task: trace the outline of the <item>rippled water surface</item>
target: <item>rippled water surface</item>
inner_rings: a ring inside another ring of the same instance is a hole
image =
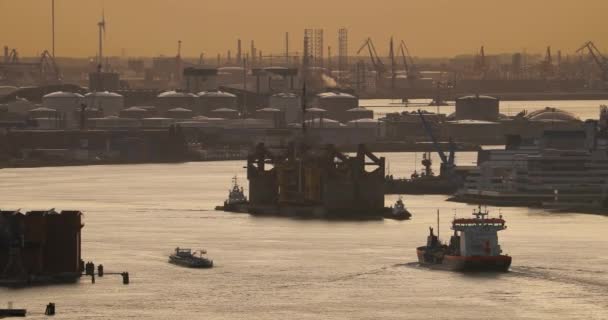
[[[412,221],[354,222],[301,221],[284,218],[261,218],[212,211],[226,196],[232,174],[237,174],[244,180],[243,161],[158,165],[127,165],[0,170],[1,208],[32,208],[83,209],[86,226],[83,230],[83,253],[85,258],[104,264],[106,272],[129,270],[132,284],[124,286],[118,276],[107,276],[92,284],[84,277],[78,284],[20,289],[0,289],[0,304],[13,300],[16,307],[27,307],[32,318],[40,317],[49,300],[57,304],[58,319],[491,319],[608,319],[608,217],[579,214],[556,214],[521,208],[501,209],[509,228],[500,234],[503,250],[513,256],[512,272],[504,274],[466,274],[429,270],[416,266],[415,247],[425,243],[429,225],[436,224],[436,209],[441,210],[443,238],[447,237],[449,220],[455,215],[468,216],[473,208],[464,204],[444,202],[446,196],[405,196],[405,202],[414,215]],[[167,256],[175,246],[207,249],[217,266],[209,270],[192,270],[167,264]],[[413,170],[416,156],[410,153],[387,154],[393,175],[408,175]],[[475,153],[465,153],[457,157],[462,164],[474,163]],[[386,196],[387,204],[396,201],[396,196]],[[489,208],[497,215],[499,209]]]

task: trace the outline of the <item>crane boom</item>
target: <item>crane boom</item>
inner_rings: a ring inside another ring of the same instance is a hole
[[[430,125],[426,120],[421,110],[419,109],[418,108],[417,112],[420,117],[422,123],[424,127],[432,141],[433,145],[435,148],[441,159],[442,163],[449,163],[449,160],[439,145],[439,144],[436,138]]]
[[[608,64],[607,59],[603,56],[599,50],[592,41],[588,41],[575,52],[580,53],[587,49],[594,61],[600,68],[602,72],[602,76],[603,80],[608,81]]]
[[[400,50],[401,52],[404,65],[408,78],[419,78],[420,76],[415,65],[412,57],[410,53],[409,49],[406,44],[405,41],[402,40],[400,44]],[[408,61],[409,58],[409,63]]]
[[[359,54],[367,47],[371,62],[374,67],[375,70],[380,74],[385,73],[386,69],[380,58],[379,58],[376,50],[371,38],[368,38],[363,44],[357,52],[357,54]]]

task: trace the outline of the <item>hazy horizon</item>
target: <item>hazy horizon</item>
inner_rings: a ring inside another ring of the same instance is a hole
[[[302,51],[303,28],[323,28],[325,32],[325,47],[332,46],[332,51],[337,52],[337,28],[344,27],[349,28],[349,54],[354,55],[365,38],[372,37],[381,56],[387,54],[389,37],[406,40],[414,56],[441,57],[476,53],[483,44],[487,54],[522,51],[541,54],[549,44],[555,51],[561,50],[566,54],[572,53],[585,41],[593,39],[601,50],[608,45],[608,35],[602,29],[603,14],[608,8],[608,2],[604,0],[585,0],[574,2],[535,1],[513,0],[500,5],[495,2],[476,0],[453,1],[445,0],[387,0],[375,2],[330,1],[312,0],[288,3],[284,1],[268,0],[259,2],[245,1],[204,3],[196,0],[131,0],[127,2],[116,0],[56,0],[56,56],[61,57],[92,57],[97,53],[98,22],[103,8],[107,25],[104,54],[109,56],[143,56],[176,55],[178,39],[183,41],[182,56],[195,58],[203,51],[208,58],[230,50],[235,54],[237,38],[242,38],[244,51],[248,53],[251,39],[264,54],[283,54],[285,31],[290,33],[290,51]],[[51,48],[51,0],[0,0],[0,45],[18,49],[21,56],[31,56]]]

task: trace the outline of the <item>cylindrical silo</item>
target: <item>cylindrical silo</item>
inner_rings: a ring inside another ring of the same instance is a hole
[[[301,116],[302,112],[301,107],[301,100],[299,96],[295,94],[291,93],[277,93],[279,94],[272,95],[269,99],[269,107],[275,109],[281,110],[284,115],[284,119],[286,124],[297,123],[301,123]]]
[[[85,102],[88,108],[98,109],[102,111],[106,115],[118,115],[124,107],[124,97],[119,94],[106,91],[104,92],[92,92],[85,95]]]
[[[212,110],[223,108],[227,108],[237,110],[238,108],[238,100],[236,95],[227,92],[217,91],[206,91],[198,93],[198,101],[195,109],[193,109],[196,115],[201,115],[210,116]]]

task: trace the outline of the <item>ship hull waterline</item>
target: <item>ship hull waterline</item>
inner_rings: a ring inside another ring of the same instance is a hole
[[[436,269],[454,271],[460,271],[464,272],[471,271],[483,271],[504,272],[508,272],[512,261],[512,257],[503,255],[495,256],[463,256],[445,255],[440,262],[431,262],[425,259],[425,247],[419,247],[417,251],[418,260],[420,265]]]

